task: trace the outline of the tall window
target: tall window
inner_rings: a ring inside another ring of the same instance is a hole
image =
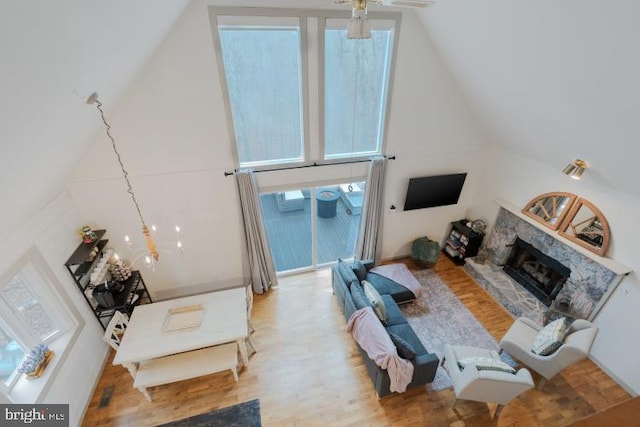
[[[303,102],[302,97],[300,28],[297,19],[260,18],[260,24],[237,24],[228,19],[218,26],[219,35],[238,158],[240,166],[293,162],[303,160]]]
[[[357,39],[351,40],[346,38],[346,20],[328,20],[325,36],[325,104],[324,113],[325,145],[324,158],[353,157],[380,153],[384,134],[387,97],[393,40],[393,27],[373,28],[371,39]]]
[[[382,154],[383,149],[393,53],[401,14],[397,12],[369,14],[372,37],[364,40],[346,39],[349,10],[312,10],[220,8],[212,7],[210,13],[221,73],[229,106],[228,113],[239,166],[264,166],[286,163],[305,163]]]
[[[38,251],[33,249],[0,278],[0,389],[9,392],[20,376],[18,369],[25,354],[41,343],[56,347],[60,353],[70,341],[76,325],[67,305],[55,290],[54,277],[47,269]]]

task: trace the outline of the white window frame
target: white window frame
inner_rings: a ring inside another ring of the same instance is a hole
[[[220,38],[218,30],[219,26],[223,27],[228,25],[243,26],[270,26],[275,28],[279,26],[290,28],[296,23],[299,28],[300,40],[300,50],[299,54],[301,67],[300,84],[302,143],[302,160],[297,158],[283,159],[276,161],[259,161],[243,163],[242,167],[254,167],[258,169],[271,167],[285,164],[294,165],[304,163],[309,150],[308,75],[307,40],[307,20],[291,10],[281,9],[264,9],[227,7],[209,7],[210,20],[222,90],[232,151],[236,168],[241,166],[239,158],[229,95]]]
[[[374,155],[383,154],[386,146],[388,124],[390,113],[390,108],[391,90],[393,86],[393,76],[397,52],[398,35],[400,28],[400,18],[391,19],[391,17],[375,19],[369,16],[368,20],[372,31],[383,29],[391,31],[392,42],[390,55],[391,57],[385,71],[388,74],[386,80],[386,87],[382,88],[383,92],[382,101],[384,108],[380,111],[381,116],[378,125],[378,137],[377,146],[378,150],[345,154],[338,154],[326,155],[324,143],[325,138],[324,134],[325,122],[324,114],[325,110],[325,96],[324,85],[320,95],[321,104],[320,107],[322,113],[321,126],[322,137],[321,139],[323,143],[321,152],[325,160],[339,160],[350,159],[359,160],[368,158]],[[321,41],[322,48],[319,50],[320,58],[320,63],[323,85],[325,80],[324,69],[325,71],[325,31],[328,29],[345,29],[349,23],[349,19],[337,18],[326,18],[320,27],[318,36]],[[358,44],[358,39],[353,41]]]
[[[44,392],[49,389],[64,359],[77,339],[84,322],[75,307],[67,301],[69,300],[61,284],[38,249],[34,245],[17,261],[6,271],[0,275],[0,293],[4,290],[4,286],[16,276],[22,276],[25,280],[25,286],[36,295],[43,307],[60,327],[56,332],[47,337],[44,341],[54,353],[53,358],[39,381],[29,381],[20,374],[16,375],[11,383],[7,386],[0,382],[0,390],[11,402],[21,402],[38,403]],[[0,322],[11,337],[24,347],[25,354],[42,342],[29,329],[6,301],[4,297],[0,297]]]
[[[378,152],[360,153],[356,156],[329,156],[325,158],[324,135],[324,87],[325,83],[324,62],[324,31],[328,20],[333,23],[344,20],[345,26],[351,13],[350,9],[331,10],[225,7],[211,6],[208,9],[213,40],[223,96],[232,151],[236,168],[240,167],[232,118],[218,28],[219,22],[240,24],[244,21],[255,24],[262,17],[298,18],[300,23],[302,80],[303,161],[275,162],[255,162],[251,165],[256,170],[267,170],[283,166],[293,167],[306,165],[339,163],[344,161],[365,159]],[[379,153],[385,152],[390,114],[395,65],[398,49],[398,43],[402,16],[402,12],[385,12],[369,11],[368,17],[374,30],[380,25],[393,27],[393,42],[385,102],[384,117],[380,124],[384,129],[380,136]]]

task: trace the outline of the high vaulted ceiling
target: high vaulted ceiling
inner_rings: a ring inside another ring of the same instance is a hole
[[[640,14],[640,2],[632,0],[615,0],[604,2],[593,0],[525,0],[521,1],[499,0],[478,1],[466,0],[439,0],[436,5],[419,13],[427,29],[487,132],[488,139],[509,149],[556,167],[559,171],[576,157],[586,160],[589,166],[589,179],[604,191],[618,190],[638,196],[640,189],[631,178],[640,150],[640,51],[638,44],[640,33],[637,18]]]
[[[488,141],[561,169],[570,161],[579,157],[589,162],[591,176],[604,191],[622,191],[639,197],[640,190],[630,178],[640,151],[640,53],[640,27],[635,23],[640,15],[640,2],[633,0],[535,0],[441,0],[426,9],[396,9],[418,14],[484,129]],[[57,0],[5,0],[0,3],[0,41],[2,56],[0,123],[3,153],[0,168],[3,212],[0,218],[0,241],[25,217],[34,213],[64,188],[64,181],[96,131],[94,111],[84,106],[85,97],[98,90],[105,105],[114,106],[190,0],[155,1],[151,0]],[[274,1],[261,0],[213,1],[208,4],[232,4],[236,6],[269,6],[323,8],[342,8],[347,14],[348,6],[334,6],[331,0],[302,0]]]
[[[120,0],[99,1],[95,0],[2,0],[0,4],[0,52],[2,64],[0,78],[0,134],[2,149],[0,164],[0,178],[3,210],[0,216],[0,241],[26,217],[32,215],[63,190],[66,178],[96,132],[95,110],[85,106],[85,99],[92,91],[98,91],[105,105],[113,105],[168,32],[188,1]]]

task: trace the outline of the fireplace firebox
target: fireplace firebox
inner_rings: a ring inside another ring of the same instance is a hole
[[[530,292],[545,305],[548,307],[558,294],[571,274],[571,270],[556,260],[548,256],[518,237],[512,246],[512,250],[506,263],[503,268],[506,273]]]

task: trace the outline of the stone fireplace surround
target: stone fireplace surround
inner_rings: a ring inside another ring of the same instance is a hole
[[[548,308],[533,295],[504,272],[502,268],[510,253],[512,245],[518,237],[550,257],[570,268],[571,274],[558,296],[568,297],[571,301],[574,317],[592,320],[613,291],[630,270],[610,259],[586,252],[579,247],[565,239],[552,230],[548,229],[524,216],[519,209],[505,201],[498,201],[500,208],[493,229],[486,237],[476,257],[467,259],[464,268],[490,295],[515,317],[525,316],[541,324]]]

